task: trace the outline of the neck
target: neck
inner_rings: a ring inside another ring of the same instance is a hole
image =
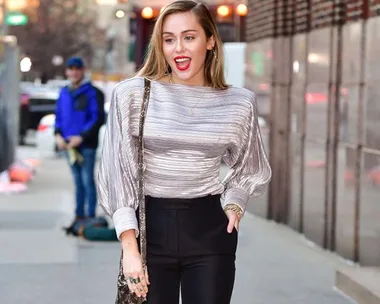
[[[169,81],[170,83],[187,85],[192,86],[206,86],[205,79],[203,75],[197,75],[191,79],[187,80],[182,80],[175,75],[176,74],[171,73],[170,75],[169,73]]]
[[[84,79],[85,78],[81,78],[80,80],[76,82],[72,82],[72,86],[74,89],[78,88]]]

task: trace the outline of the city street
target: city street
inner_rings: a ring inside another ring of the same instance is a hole
[[[27,193],[0,197],[0,304],[28,304],[87,304],[108,304],[114,302],[115,288],[119,254],[119,243],[94,243],[66,236],[60,228],[70,222],[73,205],[73,191],[69,169],[62,159],[45,159],[37,169],[37,173]],[[232,303],[263,304],[344,304],[353,303],[334,290],[335,271],[344,263],[336,256],[311,245],[303,237],[286,227],[269,222],[247,213],[241,225],[237,263],[237,275],[235,289]],[[37,157],[35,148],[29,147],[18,150],[19,158]]]
[[[116,133],[119,150],[131,150],[137,141],[140,104],[148,97],[147,134],[147,181],[151,181],[152,194],[193,193],[194,189],[212,189],[216,176],[207,176],[215,166],[210,157],[225,153],[232,158],[233,175],[228,175],[227,161],[221,160],[220,178],[232,176],[238,187],[254,193],[264,181],[269,183],[268,192],[250,201],[240,225],[233,304],[380,304],[380,144],[379,119],[380,115],[379,54],[380,1],[333,1],[205,0],[201,1],[147,0],[2,0],[0,6],[1,15],[0,70],[0,304],[114,304],[121,247],[119,241],[95,242],[65,234],[75,214],[94,216],[96,201],[91,175],[95,158],[99,159],[107,133],[111,147]],[[72,170],[56,150],[67,148],[71,162],[81,164],[81,170]],[[271,182],[267,180],[268,165],[260,160],[261,139],[272,171]],[[120,172],[110,156],[108,160],[119,181],[129,163]],[[89,212],[80,212],[84,196],[89,196]],[[230,200],[238,203],[244,192],[236,191]],[[105,125],[112,115],[115,119],[108,134]],[[143,86],[143,77],[152,80],[150,88]],[[76,200],[72,171],[78,188]],[[106,216],[98,206],[95,215]],[[128,81],[137,74],[141,79]],[[251,157],[259,165],[251,166]],[[77,154],[74,147],[84,147]],[[193,225],[203,222],[196,218]],[[112,219],[106,217],[113,229]],[[97,154],[91,149],[98,146]]]

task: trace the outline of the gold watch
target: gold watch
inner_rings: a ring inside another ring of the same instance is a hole
[[[224,208],[224,212],[228,211],[229,210],[234,211],[237,215],[239,220],[241,220],[241,219],[243,215],[243,211],[241,207],[237,204],[233,203],[231,203],[227,204]]]

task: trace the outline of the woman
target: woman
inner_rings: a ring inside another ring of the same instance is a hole
[[[170,3],[157,19],[153,32],[147,59],[137,77],[122,82],[115,88],[108,122],[98,180],[99,203],[113,219],[123,252],[123,270],[130,289],[140,297],[147,297],[147,304],[178,304],[180,285],[183,304],[230,304],[235,274],[235,256],[239,223],[249,198],[259,195],[264,191],[271,177],[271,172],[263,147],[257,120],[257,112],[254,94],[248,90],[229,87],[225,82],[223,60],[223,46],[210,13],[203,4],[185,0]],[[150,98],[144,128],[144,170],[146,205],[147,272],[144,272],[136,238],[139,233],[136,215],[137,203],[137,140],[139,133],[139,119],[144,90],[144,77],[151,80]],[[231,168],[224,181],[220,183],[219,176],[222,160]]]

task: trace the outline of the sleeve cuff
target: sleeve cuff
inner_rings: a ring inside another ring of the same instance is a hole
[[[117,237],[120,241],[120,236],[123,232],[128,230],[133,229],[136,231],[136,238],[138,237],[139,233],[138,224],[136,216],[136,212],[133,208],[129,207],[123,207],[116,210],[116,211],[113,215],[113,220],[115,227]]]
[[[247,203],[249,199],[249,194],[245,190],[237,188],[233,188],[226,190],[223,201],[222,202],[222,206],[224,209],[227,204],[235,204],[239,206],[242,209],[243,213],[245,212]]]

